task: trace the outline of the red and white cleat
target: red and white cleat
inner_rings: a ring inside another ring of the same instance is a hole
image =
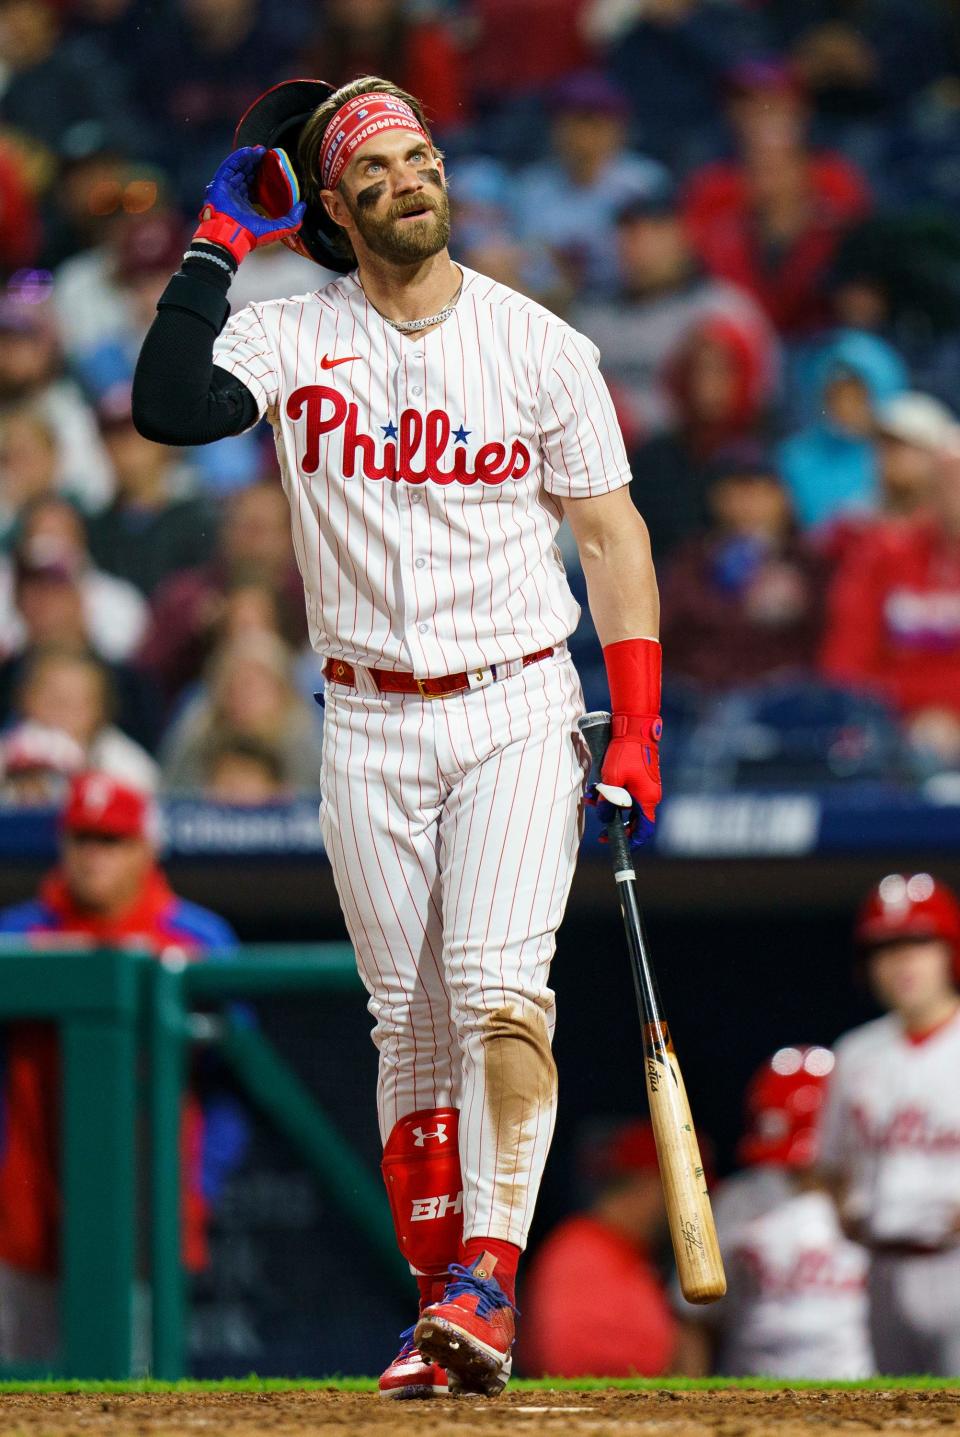
[[[441,1300],[424,1310],[414,1330],[414,1341],[423,1358],[439,1364],[447,1371],[451,1393],[478,1393],[489,1396],[498,1395],[506,1386],[512,1367],[512,1347],[515,1337],[515,1309],[491,1274],[496,1261],[485,1252],[469,1269],[454,1263],[449,1270],[451,1278]]]
[[[379,1394],[382,1399],[430,1399],[448,1396],[449,1391],[447,1375],[443,1367],[424,1357],[413,1341],[414,1327],[401,1334],[402,1346],[397,1356],[384,1371],[379,1380]]]

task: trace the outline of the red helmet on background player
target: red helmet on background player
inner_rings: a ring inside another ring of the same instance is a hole
[[[834,1056],[828,1049],[817,1046],[782,1047],[755,1073],[748,1086],[745,1101],[747,1129],[738,1147],[738,1159],[746,1165],[774,1164],[800,1168],[810,1166],[816,1158],[816,1129],[820,1110],[825,1100],[828,1076],[834,1065]]]
[[[857,945],[864,950],[901,939],[940,939],[948,944],[952,952],[954,978],[960,982],[960,903],[951,889],[926,872],[911,875],[891,874],[883,878],[872,891],[861,908],[855,930]]]

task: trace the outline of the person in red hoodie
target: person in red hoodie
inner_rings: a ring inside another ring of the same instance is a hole
[[[679,1331],[663,1284],[649,1253],[665,1230],[665,1210],[652,1128],[648,1121],[636,1121],[619,1126],[593,1160],[590,1174],[599,1190],[590,1208],[561,1222],[541,1245],[530,1267],[523,1298],[525,1325],[521,1351],[524,1371],[532,1376],[655,1376],[670,1370]]]
[[[958,426],[937,461],[927,512],[915,520],[883,519],[868,527],[847,548],[828,597],[828,618],[820,665],[828,678],[851,685],[871,688],[889,699],[907,720],[909,735],[916,749],[936,766],[960,763],[960,430]]]
[[[796,76],[780,62],[749,61],[737,66],[729,76],[729,115],[739,150],[737,159],[709,165],[691,176],[684,209],[694,246],[709,273],[741,285],[757,298],[779,331],[792,336],[813,333],[828,320],[825,278],[844,231],[869,211],[871,202],[865,180],[852,164],[837,154],[812,152],[807,141],[808,106]]]
[[[61,857],[57,868],[43,881],[37,898],[0,913],[0,934],[39,949],[52,943],[94,947],[148,944],[158,954],[171,945],[193,956],[234,947],[237,940],[228,925],[215,914],[176,897],[157,862],[155,818],[148,797],[100,772],[86,772],[73,779],[61,818]],[[18,1022],[7,1026],[0,1049],[0,1361],[43,1362],[56,1350],[60,1222],[59,1155],[60,1064],[57,1032],[51,1022]],[[211,1135],[198,1099],[192,1092],[185,1099],[182,1116],[184,1264],[190,1272],[208,1264],[206,1229],[210,1199],[225,1171],[216,1171],[204,1150]],[[217,1144],[217,1161],[233,1166],[243,1142],[235,1120],[221,1108],[216,1120],[230,1125],[231,1142]]]

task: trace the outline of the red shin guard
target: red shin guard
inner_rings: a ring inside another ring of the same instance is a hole
[[[417,1274],[422,1306],[438,1300],[444,1286],[447,1267],[459,1258],[463,1225],[463,1198],[458,1139],[458,1110],[438,1109],[412,1112],[395,1125],[384,1148],[382,1169],[400,1251]]]

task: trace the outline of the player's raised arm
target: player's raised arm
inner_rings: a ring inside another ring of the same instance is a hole
[[[181,266],[158,301],[158,315],[146,337],[135,374],[132,401],[134,422],[141,433],[157,442],[182,445],[208,443],[247,429],[266,408],[262,386],[247,385],[237,372],[238,364],[228,370],[214,363],[214,346],[229,316],[228,287],[241,261],[252,249],[296,232],[304,213],[295,178],[283,168],[276,151],[265,151],[263,147],[242,147],[223,161],[207,190],[200,223]],[[273,180],[271,208],[278,218],[267,218],[254,207],[255,185],[262,186],[265,163]],[[255,342],[252,352],[263,351],[262,337]],[[238,334],[238,354],[245,340]]]

